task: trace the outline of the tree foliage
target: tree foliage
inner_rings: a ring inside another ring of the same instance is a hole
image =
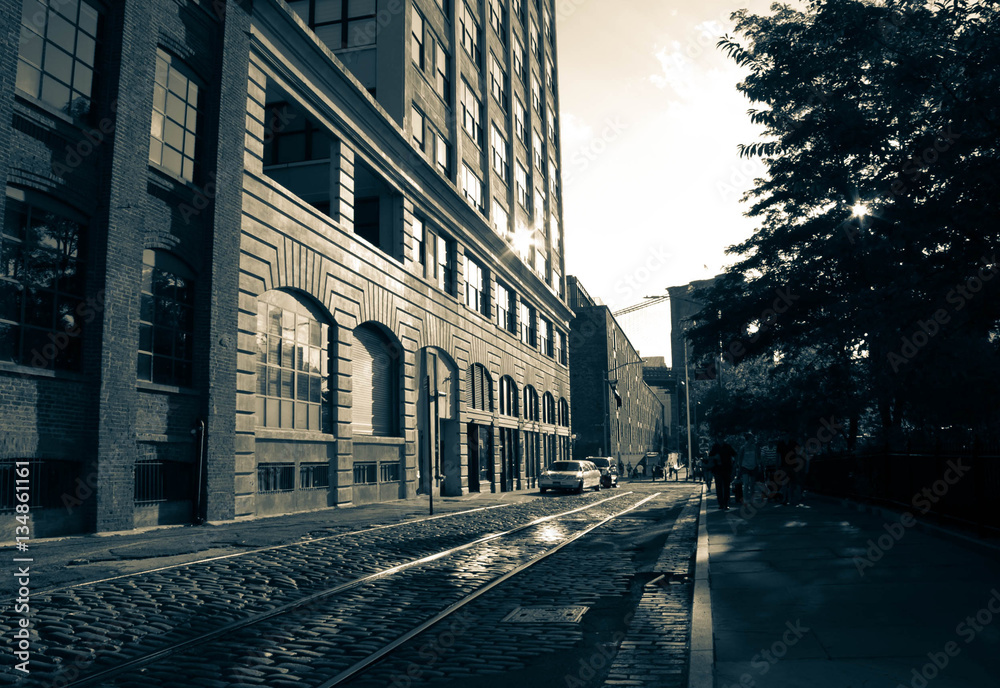
[[[996,421],[1000,302],[996,255],[1000,232],[1000,3],[952,1],[935,5],[913,0],[814,0],[802,10],[776,4],[766,16],[735,12],[736,36],[722,39],[719,47],[748,73],[738,87],[754,105],[748,116],[763,128],[763,139],[741,146],[741,155],[759,157],[767,170],[744,199],[760,226],[749,240],[728,250],[739,258],[723,277],[698,296],[707,302],[691,334],[697,350],[708,356],[721,348],[731,364],[770,360],[771,403],[834,406],[838,417],[852,419],[854,432],[867,411],[874,410],[887,437],[918,424],[986,426]],[[781,313],[775,304],[782,292],[796,297]],[[789,426],[801,419],[793,412]]]

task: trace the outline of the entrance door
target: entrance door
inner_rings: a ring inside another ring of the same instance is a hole
[[[480,492],[480,487],[479,440],[479,433],[477,424],[469,423],[467,429],[468,467],[468,484],[470,492]]]

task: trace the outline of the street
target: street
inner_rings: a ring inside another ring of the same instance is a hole
[[[631,655],[630,623],[647,593],[667,590],[674,608],[657,661],[674,668],[669,685],[684,686],[691,584],[687,574],[692,557],[698,500],[695,483],[624,482],[616,489],[578,495],[534,493],[521,501],[392,525],[302,532],[289,543],[226,555],[208,547],[200,560],[39,592],[31,601],[35,614],[30,675],[21,685],[208,686],[355,686],[468,685],[473,675],[477,685],[601,686],[607,678],[648,670],[641,657]],[[12,631],[10,604],[3,609],[0,630]],[[4,656],[4,672],[13,672],[12,657]],[[180,548],[176,537],[164,541],[168,549]],[[539,616],[555,606],[556,618]]]

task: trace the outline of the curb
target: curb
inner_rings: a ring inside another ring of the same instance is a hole
[[[702,493],[694,574],[695,582],[693,601],[691,632],[689,678],[688,688],[714,688],[714,646],[710,584],[710,566],[708,546],[709,542],[707,526],[707,495],[703,487]]]

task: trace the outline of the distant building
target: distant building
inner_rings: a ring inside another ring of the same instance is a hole
[[[643,380],[643,361],[608,308],[590,296],[575,276],[567,276],[567,299],[576,314],[570,325],[569,351],[572,410],[572,429],[576,437],[573,455],[577,458],[593,455],[612,456],[634,466],[646,452],[662,452],[664,404]]]
[[[671,427],[678,430],[672,434],[671,449],[687,453],[687,395],[685,391],[685,374],[691,384],[704,379],[706,375],[714,377],[717,372],[696,370],[693,364],[697,356],[690,346],[685,347],[685,333],[692,325],[690,319],[702,309],[703,304],[691,297],[695,290],[712,286],[716,278],[691,282],[690,284],[667,288],[671,310],[671,357],[677,403],[672,405]],[[696,424],[695,414],[692,410],[691,424]],[[692,437],[692,444],[697,446],[697,441]],[[695,453],[697,448],[693,446]]]
[[[667,365],[665,357],[660,356],[644,357],[642,367],[643,379],[663,405],[663,441],[666,451],[678,451],[678,428],[681,427],[677,415],[677,385],[671,368]]]

